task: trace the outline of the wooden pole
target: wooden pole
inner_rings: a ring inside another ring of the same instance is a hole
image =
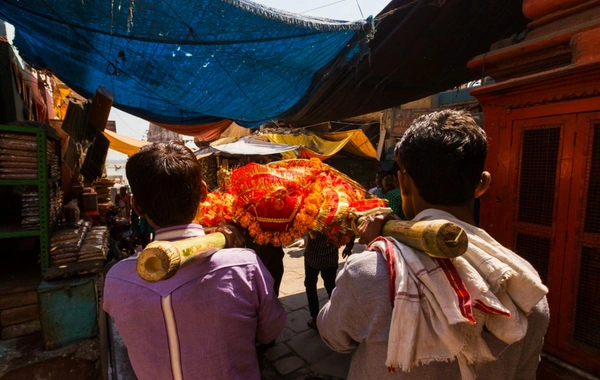
[[[410,221],[390,220],[383,227],[383,236],[390,236],[415,249],[420,250],[435,258],[451,258],[459,256],[466,252],[468,244],[468,237],[461,227],[445,220],[419,221]],[[179,268],[193,257],[224,248],[226,244],[225,236],[221,233],[217,232],[202,236],[173,242],[161,241],[155,241],[149,244],[140,254],[137,260],[137,273],[143,279],[150,282],[165,280],[173,276]]]
[[[178,270],[183,265],[192,258],[203,254],[207,254],[226,247],[226,240],[224,235],[220,231],[206,235],[172,242],[164,241],[154,241],[147,245],[137,258],[136,269],[139,276],[146,281],[153,282],[164,280],[173,276]]]
[[[452,258],[457,257],[465,253],[468,246],[468,238],[463,229],[459,226],[446,220],[416,221],[410,221],[390,220],[384,226],[382,232],[383,236],[389,236],[415,249],[420,250],[435,258]]]

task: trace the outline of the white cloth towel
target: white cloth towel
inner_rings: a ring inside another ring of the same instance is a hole
[[[420,251],[415,250],[391,238],[380,238],[371,243],[370,248],[380,252],[387,260],[395,292],[386,363],[390,370],[400,369],[406,372],[417,365],[424,365],[434,361],[449,361],[458,359],[463,379],[474,378],[473,364],[495,359],[481,336],[483,325],[498,338],[509,344],[522,339],[527,331],[527,316],[532,309],[548,292],[534,268],[526,261],[491,238],[485,231],[457,219],[449,213],[434,209],[427,209],[416,215],[414,221],[441,219],[456,223],[467,233],[469,240],[467,252],[456,259],[435,259]]]

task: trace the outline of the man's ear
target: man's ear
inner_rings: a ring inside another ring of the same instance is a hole
[[[141,207],[137,204],[136,199],[135,197],[132,197],[131,202],[132,207],[135,211],[138,216],[141,217],[145,216],[145,213]]]
[[[397,175],[400,188],[401,194],[406,196],[410,194],[410,183],[411,179],[407,172],[403,169],[399,170]]]
[[[206,185],[205,181],[202,181],[201,187],[201,194],[200,203],[205,202],[207,197],[208,191],[207,185]]]
[[[483,172],[482,172],[480,180],[475,190],[474,197],[477,198],[484,194],[488,189],[490,185],[491,181],[491,175],[489,172],[485,171]]]

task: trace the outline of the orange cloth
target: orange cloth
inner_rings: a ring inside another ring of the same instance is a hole
[[[205,141],[211,141],[217,139],[232,123],[232,121],[227,119],[216,122],[196,125],[186,125],[164,124],[153,122],[156,125],[176,133],[195,137],[200,140]]]

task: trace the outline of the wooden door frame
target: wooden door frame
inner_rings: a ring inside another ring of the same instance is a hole
[[[559,313],[561,317],[558,329],[560,345],[561,349],[566,351],[570,361],[581,367],[598,373],[600,366],[600,357],[598,353],[574,342],[575,328],[575,316],[577,305],[579,274],[582,253],[580,241],[584,240],[585,211],[589,182],[588,171],[592,168],[588,168],[589,157],[591,153],[593,134],[593,125],[600,122],[600,111],[598,112],[583,112],[577,114],[573,150],[573,169],[571,179],[571,193],[566,233],[567,237],[563,272],[563,280],[560,297],[561,301]]]
[[[550,240],[550,250],[548,260],[547,286],[551,289],[562,290],[563,266],[566,234],[560,234],[559,221],[567,219],[568,208],[559,206],[568,203],[571,184],[569,179],[572,168],[564,161],[565,154],[572,161],[573,142],[568,137],[570,128],[575,128],[576,118],[575,114],[553,116],[518,119],[510,118],[512,141],[510,149],[510,166],[508,179],[510,186],[510,204],[513,216],[507,220],[507,228],[510,238],[510,248],[516,251],[517,226],[528,224],[518,222],[518,198],[521,175],[522,135],[525,130],[540,129],[545,129],[549,126],[557,126],[560,131],[554,191],[552,224],[548,227],[531,225],[531,230],[540,232],[541,237],[544,230],[549,230]],[[560,319],[551,317],[547,337],[547,343],[554,345],[560,345],[558,330]],[[550,293],[548,297],[550,310],[559,310],[561,301],[560,293]]]

